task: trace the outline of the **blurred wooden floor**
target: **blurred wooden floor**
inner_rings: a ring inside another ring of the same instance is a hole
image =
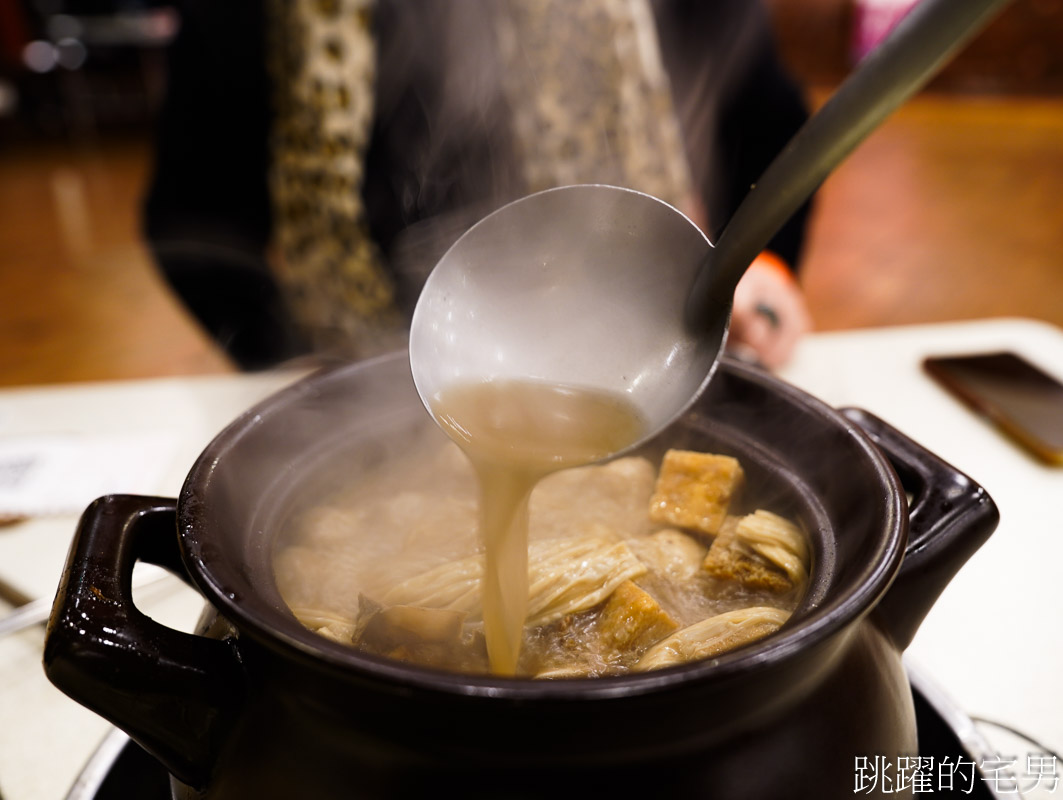
[[[219,372],[231,369],[228,361],[200,331],[156,274],[139,234],[139,203],[150,165],[150,149],[145,140],[129,139],[74,148],[49,145],[12,148],[0,153],[0,386]]]
[[[802,276],[817,328],[827,330],[1016,315],[1063,323],[1063,99],[997,99],[947,95],[923,95],[902,108],[829,178],[818,195]],[[0,159],[0,386],[220,372],[232,369],[228,361],[207,341],[155,274],[139,238],[137,213],[151,155],[146,143],[135,139],[73,149],[48,146],[6,149]]]
[[[901,109],[877,131],[828,179],[819,194],[805,264],[804,283],[817,327],[825,330],[1017,315],[1063,323],[1063,100],[995,99],[948,95],[919,97]]]

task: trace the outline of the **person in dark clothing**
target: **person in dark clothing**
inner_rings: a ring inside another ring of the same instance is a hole
[[[637,188],[674,204],[714,238],[758,176],[808,116],[803,98],[777,57],[766,11],[752,0],[632,0],[625,2],[518,0],[430,2],[373,0],[187,0],[179,6],[183,25],[169,55],[169,82],[145,213],[145,234],[159,267],[177,294],[240,366],[254,370],[309,351],[359,357],[399,345],[420,286],[437,257],[472,223],[501,204],[531,192],[568,183],[601,182]],[[810,322],[793,273],[800,261],[807,206],[780,231],[737,290],[731,339],[771,367],[781,363]]]

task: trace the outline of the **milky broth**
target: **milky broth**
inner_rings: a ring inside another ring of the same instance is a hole
[[[491,670],[497,674],[512,675],[516,672],[528,600],[528,499],[537,481],[557,470],[593,463],[627,448],[641,438],[646,426],[637,410],[625,398],[584,389],[515,380],[453,385],[434,399],[431,408],[437,420],[468,456],[476,472],[480,489],[480,532],[486,555],[482,604],[485,637]]]

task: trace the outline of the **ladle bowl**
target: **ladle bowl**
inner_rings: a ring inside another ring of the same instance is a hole
[[[690,221],[669,205],[637,192],[603,186],[576,186],[546,191],[507,205],[467,231],[436,266],[422,292],[412,319],[410,357],[417,390],[430,412],[439,393],[454,382],[479,382],[516,378],[621,395],[642,414],[647,439],[683,413],[707,384],[726,340],[735,288],[750,262],[841,161],[896,108],[918,89],[1009,0],[922,0],[883,42],[847,79],[772,162],[724,226],[714,248]]]
[[[421,399],[430,408],[439,391],[455,383],[517,379],[621,393],[640,412],[648,432],[657,431],[692,403],[710,377],[726,335],[728,317],[719,315],[712,331],[694,330],[686,324],[682,310],[711,245],[698,227],[670,205],[637,191],[602,185],[579,185],[547,190],[510,203],[475,224],[450,248],[429,277],[414,315],[410,344],[411,364]]]

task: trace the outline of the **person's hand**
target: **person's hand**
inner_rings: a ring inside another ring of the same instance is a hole
[[[763,252],[749,267],[736,288],[727,349],[739,356],[754,360],[771,369],[783,366],[790,358],[799,339],[811,329],[811,318],[802,292],[792,274],[778,257],[769,252]]]

